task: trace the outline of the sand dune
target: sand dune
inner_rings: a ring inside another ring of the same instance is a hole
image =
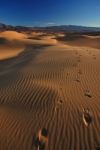
[[[5,31],[0,33],[0,37],[3,37],[8,39],[9,40],[22,39],[27,37],[25,34],[16,32],[14,31]]]
[[[71,46],[78,46],[91,48],[95,48],[100,49],[100,41],[99,43],[100,39],[100,36],[92,36],[84,35],[84,34],[82,35],[76,34],[77,35],[73,34],[70,35],[69,33],[68,35],[66,34],[67,35],[60,37],[62,36],[57,35],[57,40],[61,41],[62,42]]]
[[[94,37],[96,38],[91,37],[93,38],[88,37],[84,38],[81,38],[77,40],[71,42],[71,41],[67,43],[74,46],[84,46],[92,48],[96,48],[99,49],[100,47],[100,41],[99,43],[100,39],[100,38],[98,38]]]
[[[39,129],[44,127],[48,129],[49,135],[49,141],[48,150],[94,150],[95,146],[100,145],[100,90],[100,50],[92,48],[84,47],[86,48],[71,45],[71,46],[66,45],[56,41],[50,37],[39,40],[32,40],[27,39],[31,44],[26,46],[24,50],[17,55],[11,58],[0,61],[0,150],[32,150],[32,137]],[[93,120],[89,127],[85,126],[82,119],[82,108],[89,108],[92,114]],[[91,94],[91,99],[86,95],[87,89]]]
[[[20,41],[26,37],[24,34],[15,32],[13,31],[4,31],[6,32],[1,32],[0,35],[0,60],[3,60],[4,59],[13,57],[17,55],[24,50],[25,46],[25,44]]]
[[[33,39],[29,39],[30,35],[22,33],[20,33],[13,31],[4,31],[6,32],[1,32],[0,35],[0,60],[3,60],[4,59],[13,57],[17,55],[23,51],[24,51],[25,47],[28,45],[39,44],[37,45],[42,44],[40,45],[47,44],[47,45],[50,44],[48,45],[56,44],[56,40],[51,38],[53,37],[52,36],[48,37],[50,36],[46,37],[48,36],[45,37],[42,37],[42,40],[40,37],[40,40],[37,39],[34,39],[34,35],[35,37],[36,38],[36,35],[39,36],[43,33],[39,34],[40,33],[36,34],[33,34],[32,32],[32,35],[31,35]]]

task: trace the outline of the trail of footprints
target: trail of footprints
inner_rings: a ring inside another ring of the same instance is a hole
[[[92,117],[91,112],[89,108],[83,108],[83,112],[82,110],[83,116],[83,120],[86,126],[87,126],[93,122],[93,115]],[[84,92],[84,96],[88,98],[92,98],[92,94],[90,90],[88,89],[87,88]],[[79,83],[81,82],[80,79],[80,75],[82,75],[82,71],[80,68],[78,71],[78,77],[74,80]],[[94,54],[92,54],[92,52],[88,50],[86,50],[89,55],[91,55],[93,60],[96,60],[96,55]],[[75,54],[80,56],[77,57],[77,62],[80,63],[81,62],[81,58],[82,54],[81,56],[77,51]]]
[[[76,56],[77,61],[77,65],[75,64],[74,63],[73,67],[78,67],[78,64],[81,63],[82,59],[81,61],[82,54],[81,54],[77,51],[76,50],[75,54],[77,57]],[[78,83],[82,82],[81,81],[80,76],[82,76],[83,73],[81,69],[78,69],[77,73],[77,77],[73,80],[76,81]],[[55,108],[55,112],[57,112],[58,108],[59,110],[60,108],[63,103],[62,99],[59,99],[56,104]],[[92,94],[90,90],[88,89],[87,88],[84,92],[84,96],[88,98],[92,98]],[[87,54],[91,55],[94,60],[96,59],[96,55],[94,54],[92,54],[92,52],[88,50],[86,50]],[[87,108],[86,107],[86,111],[87,113],[87,109],[89,113],[86,114],[89,114],[90,112],[91,111]],[[69,75],[69,74],[68,72],[66,75],[66,79]],[[62,88],[63,87],[60,87],[60,92]],[[85,112],[85,107],[84,110]]]
[[[91,125],[89,124],[93,124],[94,120],[94,116],[95,117],[92,112],[90,108],[86,107],[83,107],[82,110],[79,111],[79,115],[81,112],[81,120],[87,128],[88,127]],[[77,61],[77,66],[76,64],[72,66],[75,67],[76,67],[77,71],[77,77],[73,80],[76,82],[80,84],[81,82],[82,77],[83,73],[84,73],[82,69],[79,68],[79,64],[83,61],[81,59],[82,55],[78,53],[80,52],[76,51],[75,54],[79,56],[76,57]],[[91,90],[87,89],[83,91],[84,99],[91,99],[93,96]],[[56,103],[55,110],[56,115],[59,111],[59,110],[61,107],[63,103],[63,101],[60,97],[59,99]],[[87,50],[88,54],[91,55],[93,60],[96,60],[96,55],[92,54],[92,52]],[[68,72],[66,75],[66,79],[70,76]],[[60,87],[60,91],[62,91],[62,87]],[[88,103],[91,103],[89,100]]]

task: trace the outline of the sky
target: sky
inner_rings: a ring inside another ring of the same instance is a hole
[[[36,26],[43,26],[62,25],[74,25],[91,26],[100,27],[100,0],[0,0],[0,22],[3,23],[14,25]]]

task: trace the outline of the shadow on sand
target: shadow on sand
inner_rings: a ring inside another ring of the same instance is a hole
[[[31,61],[32,60],[34,60],[36,56],[40,53],[41,53],[41,50],[46,47],[50,46],[52,45],[35,44],[37,45],[30,45],[26,46],[26,49],[18,55],[14,57],[2,60],[0,60],[0,80],[1,84],[7,81],[7,79],[14,77],[15,74],[19,71],[25,66],[29,64]],[[4,79],[5,77],[5,81]]]

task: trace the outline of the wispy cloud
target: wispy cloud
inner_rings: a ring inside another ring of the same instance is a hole
[[[44,22],[38,21],[34,21],[33,24],[35,26],[54,26],[58,24],[54,22]]]
[[[54,22],[48,22],[44,24],[49,25],[51,25],[49,26],[56,25],[56,23]]]

